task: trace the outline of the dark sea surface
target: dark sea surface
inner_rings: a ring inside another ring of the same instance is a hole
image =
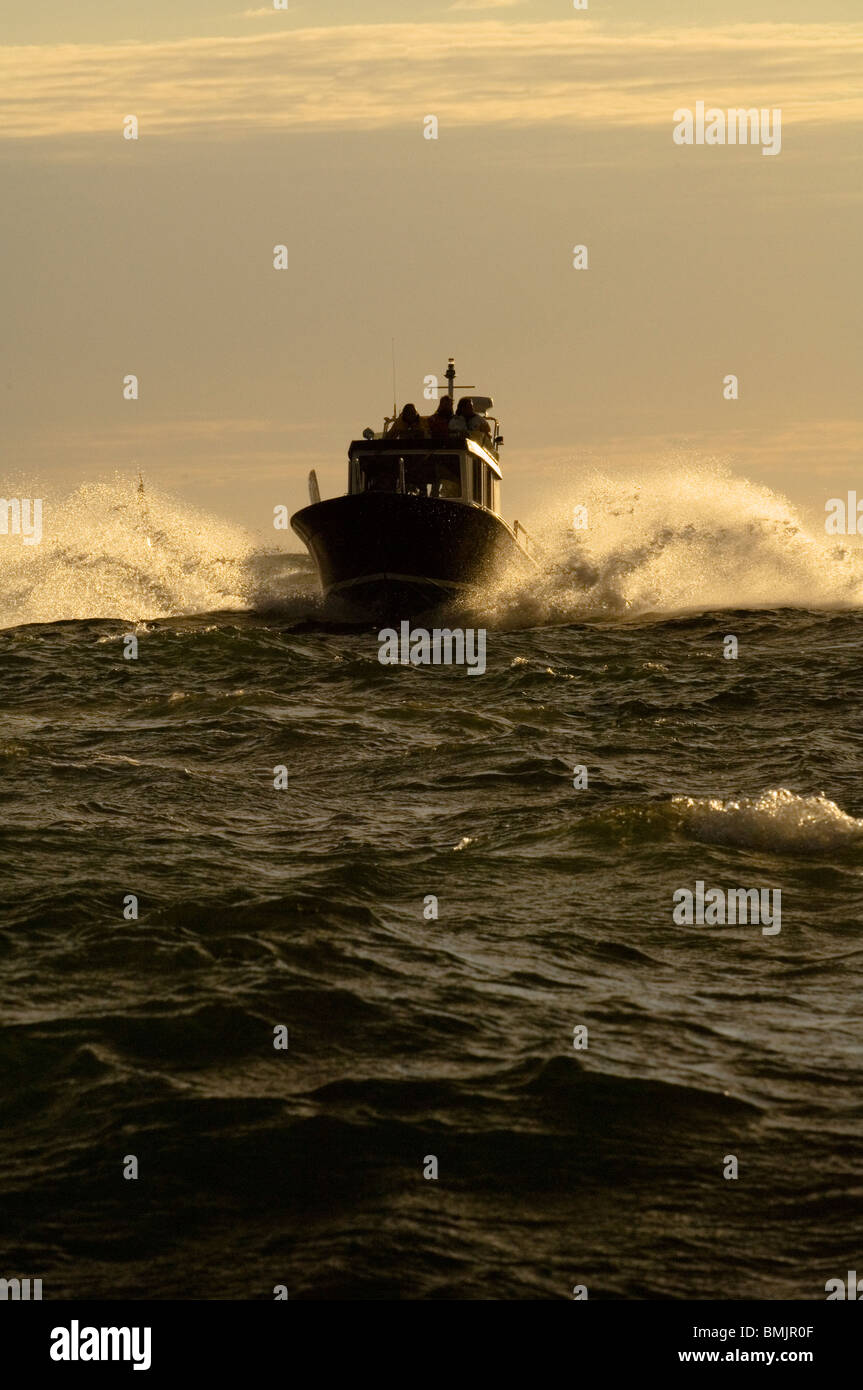
[[[0,972],[2,1075],[0,1154],[3,1276],[42,1277],[45,1298],[270,1299],[280,1283],[297,1299],[565,1299],[581,1284],[592,1298],[825,1298],[825,1285],[863,1260],[863,940],[863,683],[860,606],[826,596],[672,613],[651,606],[657,549],[572,556],[566,579],[489,607],[486,670],[381,665],[376,630],[333,626],[313,596],[307,562],[257,556],[257,599],[218,578],[235,563],[219,537],[193,566],[173,532],[173,559],[146,566],[147,557],[67,543],[7,571],[5,628],[0,634]],[[706,887],[781,889],[781,928],[674,923],[673,893]],[[659,545],[684,586],[708,569],[704,528]],[[790,547],[773,524],[753,540],[766,572],[769,545]],[[590,612],[564,600],[576,580],[595,600]],[[138,659],[123,659],[125,634],[138,636]],[[287,1051],[272,1045],[278,1024],[290,1030]],[[122,1177],[127,1155],[138,1157],[138,1180]],[[123,918],[128,894],[139,898],[138,920]],[[170,548],[154,525],[147,551]],[[728,634],[740,643],[736,661],[723,657]],[[288,789],[273,788],[277,766],[288,769]],[[575,766],[587,768],[587,788],[573,787]],[[829,582],[847,583],[841,556]]]

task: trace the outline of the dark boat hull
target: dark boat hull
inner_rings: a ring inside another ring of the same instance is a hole
[[[291,517],[291,525],[307,546],[315,562],[325,596],[360,617],[402,618],[424,611],[497,582],[507,572],[535,572],[535,567],[503,519],[484,509],[449,499],[416,497],[394,493],[365,493],[335,498],[310,505]]]

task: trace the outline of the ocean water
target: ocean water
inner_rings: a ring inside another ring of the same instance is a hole
[[[380,665],[377,632],[330,623],[304,557],[260,554],[237,529],[152,492],[144,519],[131,484],[90,485],[57,505],[41,547],[0,539],[0,997],[3,1001],[0,1157],[4,1276],[42,1277],[45,1298],[270,1299],[277,1284],[308,1299],[561,1299],[583,1284],[592,1299],[825,1298],[824,1282],[860,1266],[863,1205],[863,941],[863,676],[860,635],[863,588],[858,554],[809,533],[785,501],[719,470],[680,468],[658,486],[597,475],[581,483],[592,524],[574,534],[570,499],[559,499],[535,528],[546,558],[530,592],[502,586],[465,616],[487,628],[487,672]],[[697,885],[780,892],[782,928],[674,921],[674,893]]]

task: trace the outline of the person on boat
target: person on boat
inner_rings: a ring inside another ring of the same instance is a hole
[[[487,419],[475,411],[472,398],[461,398],[456,413],[449,425],[450,432],[454,434],[466,434],[472,437],[478,437],[479,442],[485,444],[490,441],[490,429]]]
[[[459,402],[455,413],[450,420],[448,428],[451,435],[463,435],[468,432],[469,422],[475,414],[472,398],[462,398]]]
[[[478,440],[482,445],[487,446],[491,441],[491,431],[489,423],[485,416],[478,413],[474,413],[468,422],[468,434],[474,437],[478,436]]]
[[[406,403],[403,407],[400,415],[394,423],[390,432],[395,435],[404,436],[419,435],[423,434],[423,423],[414,403]]]
[[[435,412],[429,416],[427,421],[430,434],[432,438],[443,439],[448,436],[450,422],[453,417],[453,404],[450,395],[444,395],[441,399]]]

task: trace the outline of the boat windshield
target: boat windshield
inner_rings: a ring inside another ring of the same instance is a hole
[[[360,491],[397,492],[415,496],[457,499],[461,497],[461,464],[459,454],[425,453],[393,453],[359,456],[359,471]]]

